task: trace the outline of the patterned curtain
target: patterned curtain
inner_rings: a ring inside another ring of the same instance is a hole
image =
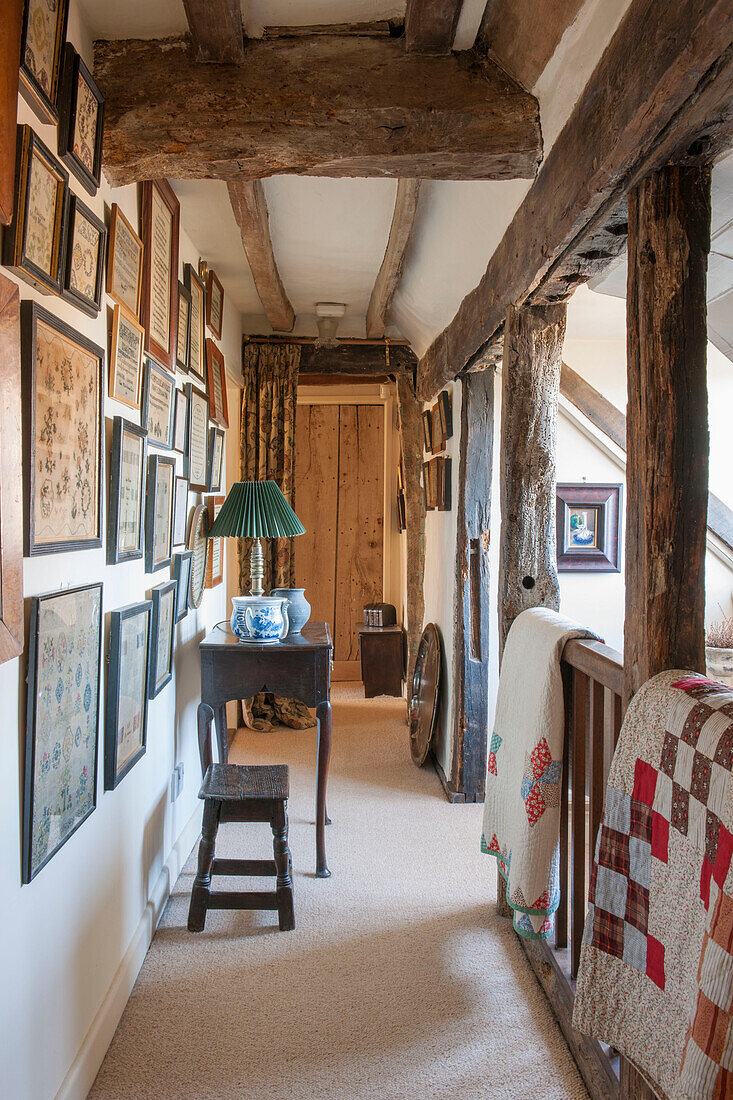
[[[262,344],[246,343],[243,352],[243,374],[244,382],[241,413],[241,480],[275,480],[294,509],[295,423],[300,346],[295,344]],[[295,587],[293,539],[262,539],[265,569],[264,588],[266,594],[274,587]],[[240,544],[240,592],[245,593],[250,589],[250,562],[251,540],[241,539]]]

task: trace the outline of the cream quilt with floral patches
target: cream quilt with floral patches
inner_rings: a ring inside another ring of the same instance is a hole
[[[519,934],[528,938],[546,938],[552,930],[552,915],[559,904],[559,847],[560,791],[564,734],[564,703],[560,661],[565,643],[572,638],[594,638],[598,636],[546,608],[535,608],[522,612],[512,624],[504,649],[497,698],[496,717],[489,747],[485,805],[481,843],[482,851],[495,857],[507,885],[507,900],[514,912],[514,927]]]

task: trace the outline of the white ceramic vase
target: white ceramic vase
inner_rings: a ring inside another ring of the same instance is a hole
[[[706,646],[706,669],[708,677],[712,679],[733,687],[733,649]]]

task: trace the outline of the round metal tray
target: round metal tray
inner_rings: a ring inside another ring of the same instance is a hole
[[[409,715],[410,747],[413,762],[418,766],[422,766],[427,756],[430,744],[435,728],[437,717],[441,671],[441,656],[440,637],[436,624],[430,623],[425,628],[419,644],[412,684]]]

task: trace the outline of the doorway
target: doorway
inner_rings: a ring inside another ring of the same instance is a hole
[[[295,477],[296,510],[307,532],[295,540],[295,563],[297,583],[306,588],[306,596],[311,604],[313,621],[327,621],[333,641],[333,680],[361,680],[358,627],[363,623],[363,605],[384,599],[384,498],[385,409],[383,404],[331,403],[321,404],[299,404],[296,420]]]

